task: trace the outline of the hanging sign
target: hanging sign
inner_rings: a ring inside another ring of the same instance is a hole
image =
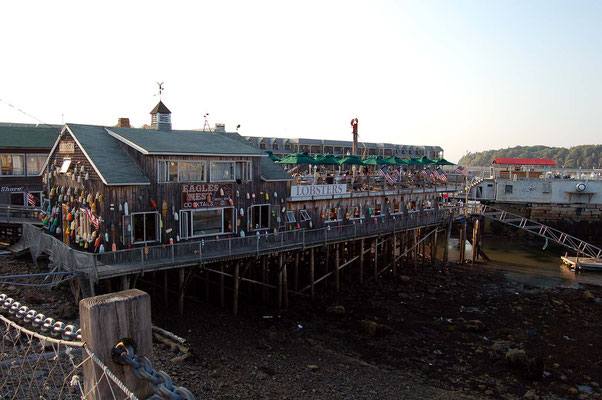
[[[233,195],[233,184],[182,184],[181,203],[182,209],[195,209],[200,208],[223,207],[230,206],[230,201]]]
[[[75,144],[74,142],[66,141],[63,141],[59,142],[59,153],[74,153],[75,151]]]
[[[329,185],[305,185],[291,186],[291,198],[299,197],[322,196],[335,195],[342,194],[346,193],[347,188],[347,184],[333,184]]]

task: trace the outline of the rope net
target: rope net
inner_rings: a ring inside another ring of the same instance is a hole
[[[66,341],[44,336],[24,328],[0,315],[0,400],[17,399],[37,399],[35,400],[98,398],[101,386],[108,385],[110,395],[109,399],[117,400],[126,399],[136,399],[91,352],[87,351],[82,342]],[[83,365],[93,369],[94,374],[88,374],[84,383]],[[107,391],[103,391],[105,399]]]

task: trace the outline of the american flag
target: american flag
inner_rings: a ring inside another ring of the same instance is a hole
[[[391,173],[391,175],[395,180],[399,180],[400,178],[400,171],[396,169]]]
[[[447,178],[443,171],[442,171],[438,166],[434,172],[436,177],[443,182],[447,182]]]
[[[91,224],[94,225],[95,228],[98,229],[100,224],[100,220],[95,216],[94,215],[90,209],[82,207],[85,211]]]
[[[431,168],[426,168],[421,172],[432,179],[435,179],[435,177],[433,173],[430,169]]]
[[[28,204],[32,207],[35,207],[35,197],[29,192],[25,192]]]
[[[378,169],[378,174],[384,177],[389,183],[390,184],[394,184],[395,182],[393,178],[389,173],[386,166]]]
[[[466,168],[461,166],[457,166],[459,167],[453,172],[461,174],[466,177],[468,176],[468,174],[469,170]]]

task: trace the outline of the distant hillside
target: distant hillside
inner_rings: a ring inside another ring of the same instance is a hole
[[[559,166],[563,166],[569,168],[599,168],[602,166],[602,145],[582,145],[569,148],[540,146],[518,146],[510,148],[471,153],[467,154],[460,159],[458,165],[483,166],[488,166],[495,157],[524,158],[549,158],[554,160]]]

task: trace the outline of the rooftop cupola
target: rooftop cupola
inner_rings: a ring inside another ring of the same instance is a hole
[[[165,131],[169,131],[172,129],[171,124],[171,113],[169,109],[160,101],[153,109],[150,113],[152,118],[151,123],[151,129]]]

